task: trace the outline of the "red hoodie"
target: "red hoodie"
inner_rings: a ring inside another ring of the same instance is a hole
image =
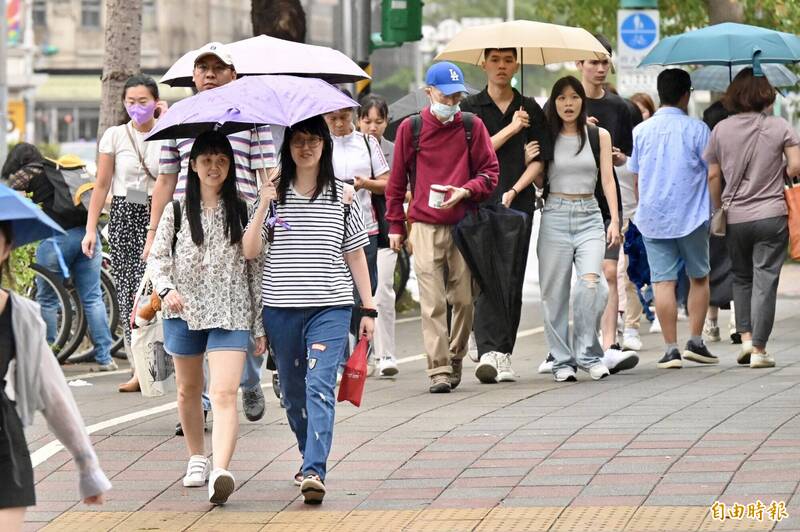
[[[443,123],[431,113],[427,106],[421,113],[422,125],[419,140],[419,152],[415,154],[410,118],[403,121],[397,131],[390,177],[385,192],[387,207],[386,218],[390,225],[389,234],[405,234],[405,217],[403,205],[408,183],[408,173],[415,155],[417,168],[415,186],[408,212],[409,221],[445,225],[455,225],[464,217],[465,213],[490,195],[498,183],[499,166],[487,128],[479,117],[473,117],[471,148],[468,152],[462,116],[459,111],[451,122]],[[435,209],[428,206],[429,193],[431,184],[450,185],[470,190],[471,197],[448,209]],[[471,172],[467,154],[471,156]]]

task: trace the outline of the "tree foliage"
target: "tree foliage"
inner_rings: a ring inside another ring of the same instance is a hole
[[[750,24],[792,33],[800,33],[800,3],[796,0],[676,0],[659,0],[662,36],[671,35],[706,26],[711,23],[709,12],[725,13],[735,11],[737,5],[743,5],[743,22]],[[535,20],[582,27],[590,31],[603,33],[614,43],[616,39],[616,12],[620,4],[619,0],[516,0],[515,17],[519,19]],[[426,0],[425,15],[427,24],[436,24],[440,21],[449,18],[460,19],[466,17],[506,17],[505,3],[494,0]],[[721,7],[722,3],[731,5]]]

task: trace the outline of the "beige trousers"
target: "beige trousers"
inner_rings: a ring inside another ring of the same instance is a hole
[[[428,361],[427,375],[452,374],[451,359],[460,360],[466,355],[474,314],[474,293],[471,272],[455,244],[451,234],[452,226],[428,224],[417,222],[413,224],[410,238],[414,254],[414,268],[419,286],[422,334]],[[448,335],[447,304],[452,306],[451,327]]]

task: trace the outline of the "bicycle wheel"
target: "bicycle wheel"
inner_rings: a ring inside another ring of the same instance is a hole
[[[72,284],[68,288],[70,304],[73,310],[73,321],[69,336],[58,356],[60,362],[64,363],[71,357],[80,346],[83,340],[87,330],[87,324],[83,308],[76,289]]]
[[[120,352],[124,344],[124,333],[117,298],[116,290],[111,274],[103,269],[101,273],[101,288],[103,301],[107,312],[107,318],[112,337],[111,353],[115,358],[126,359],[127,357],[124,351]],[[94,360],[94,347],[87,333],[87,325],[82,306],[80,306],[79,319],[82,323],[84,334],[75,349],[69,360],[74,363],[89,362]]]
[[[37,297],[38,284],[42,283],[49,288],[58,300],[58,309],[56,315],[56,332],[53,341],[50,346],[60,363],[70,355],[62,355],[64,347],[70,336],[74,318],[74,308],[71,303],[69,294],[59,275],[38,264],[33,263],[30,267],[34,273],[36,281],[28,288],[25,295],[30,299],[36,301]]]
[[[397,302],[404,293],[410,274],[410,257],[404,246],[398,254],[394,276],[394,281],[393,285]]]

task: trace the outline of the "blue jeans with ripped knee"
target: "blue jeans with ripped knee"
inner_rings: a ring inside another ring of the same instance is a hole
[[[606,242],[603,220],[595,198],[571,200],[550,196],[542,212],[537,249],[545,334],[550,352],[554,358],[553,371],[568,366],[577,366],[586,369],[602,361],[603,352],[597,334],[608,297],[608,288],[602,268]],[[573,327],[571,339],[569,333],[570,298],[572,298]],[[571,288],[573,266],[576,274],[575,285]]]
[[[293,308],[264,307],[262,316],[278,371],[282,396],[289,424],[296,438],[303,460],[302,475],[317,474],[324,480],[326,475],[328,458],[332,443],[335,409],[335,390],[338,366],[347,341],[352,307],[348,306],[333,307]]]

